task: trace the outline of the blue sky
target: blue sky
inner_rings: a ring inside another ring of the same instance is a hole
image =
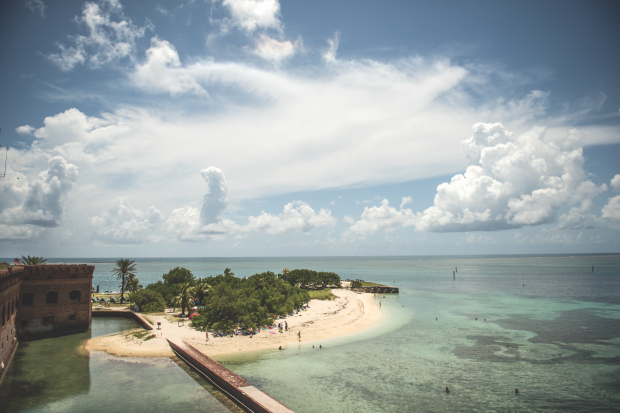
[[[9,147],[7,176],[0,180],[0,244],[5,256],[32,255],[64,257],[400,255],[618,252],[620,241],[620,129],[619,34],[616,1],[500,2],[487,1],[395,2],[291,2],[240,0],[168,2],[107,0],[98,2],[29,0],[6,2],[0,8],[0,39],[4,57],[1,71],[0,146]]]

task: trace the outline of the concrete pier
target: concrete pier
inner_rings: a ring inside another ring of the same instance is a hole
[[[295,412],[265,393],[252,386],[242,378],[213,360],[185,342],[179,343],[175,343],[167,339],[170,346],[174,352],[178,356],[190,366],[201,373],[247,411],[259,413],[293,413]]]

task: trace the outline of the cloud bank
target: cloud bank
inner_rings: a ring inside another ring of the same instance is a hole
[[[491,231],[518,228],[528,225],[539,225],[554,222],[559,209],[566,204],[579,204],[568,215],[564,215],[560,229],[580,229],[585,227],[585,217],[579,213],[590,210],[593,198],[608,189],[606,185],[597,186],[588,179],[583,167],[583,151],[575,137],[575,131],[570,131],[565,139],[556,142],[545,140],[544,128],[536,127],[517,137],[500,123],[475,123],[471,138],[462,141],[463,150],[470,163],[464,174],[458,174],[452,177],[451,182],[438,185],[433,207],[417,213],[404,208],[406,198],[401,204],[400,210],[390,206],[386,199],[380,206],[366,207],[360,219],[351,225],[348,231],[357,234],[368,234],[393,230],[402,227],[413,226],[420,231],[440,232]]]

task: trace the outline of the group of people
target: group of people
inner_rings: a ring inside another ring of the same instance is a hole
[[[278,325],[279,332],[282,333],[285,331],[288,331],[288,324],[285,320],[283,324],[281,321]]]
[[[247,331],[242,329],[243,328],[235,329],[233,330],[233,334],[236,335],[246,335],[246,333],[253,337],[254,333],[254,330],[251,326]]]

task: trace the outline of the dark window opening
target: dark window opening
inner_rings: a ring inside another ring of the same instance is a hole
[[[3,305],[2,312],[2,326],[6,325],[5,324],[6,312],[6,306]]]
[[[69,317],[69,321],[77,321],[77,315],[70,315]]]
[[[30,280],[30,276],[28,275],[29,276],[25,276],[24,275],[23,280]]]
[[[47,325],[55,323],[54,322],[54,318],[53,316],[49,316],[47,317],[43,317],[43,325]]]
[[[54,291],[47,293],[46,298],[46,304],[56,304],[58,301],[58,293]]]
[[[53,279],[53,275],[52,274],[48,274],[50,275],[47,275],[47,279]]]
[[[72,273],[71,278],[77,278],[77,274],[73,274]]]
[[[80,291],[79,290],[75,290],[70,292],[70,300],[80,301],[81,295]]]
[[[28,320],[22,320],[21,323],[21,328],[24,329],[27,327],[28,327]]]
[[[33,305],[34,297],[35,296],[31,293],[24,293],[22,296],[22,305],[25,306]]]

